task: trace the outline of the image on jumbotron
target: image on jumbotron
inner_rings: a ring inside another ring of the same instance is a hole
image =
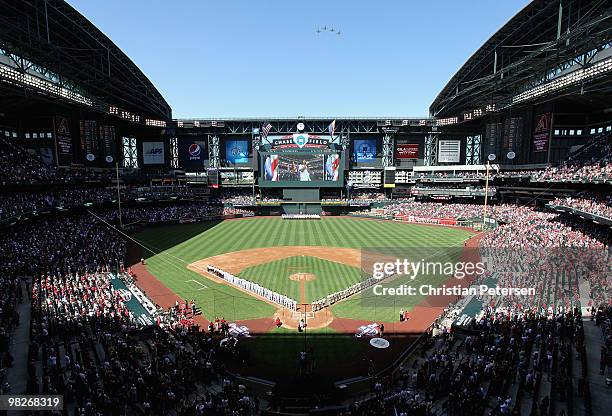
[[[0,0],[0,415],[139,416],[605,416],[612,410],[612,2],[599,0],[539,0],[407,2],[313,1],[235,1]]]

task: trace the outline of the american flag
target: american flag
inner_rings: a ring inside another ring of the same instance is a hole
[[[331,122],[328,127],[328,130],[332,138],[333,138],[335,131],[336,120],[335,120]]]
[[[269,133],[272,128],[272,125],[269,123],[264,123],[264,124],[262,127],[262,132],[261,137],[263,142],[267,137]]]

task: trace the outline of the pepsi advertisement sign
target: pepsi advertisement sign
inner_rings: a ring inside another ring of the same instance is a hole
[[[208,159],[208,154],[205,141],[195,141],[191,139],[180,138],[178,142],[179,165],[185,170],[191,171],[204,169],[206,160]]]

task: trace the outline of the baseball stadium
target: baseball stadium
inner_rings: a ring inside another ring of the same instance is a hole
[[[439,79],[439,91],[423,117],[303,117],[179,117],[141,67],[69,0],[0,0],[0,414],[249,416],[253,415],[434,416],[488,415],[597,416],[611,413],[612,399],[612,2],[601,0],[527,0],[446,79]],[[315,39],[339,39],[350,35],[335,28],[316,26]],[[147,45],[146,34],[129,33]]]

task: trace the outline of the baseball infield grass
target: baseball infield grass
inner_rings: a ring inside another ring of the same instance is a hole
[[[338,218],[325,218],[319,221],[299,220],[285,221],[280,218],[255,218],[210,223],[190,224],[148,228],[136,233],[132,236],[150,251],[145,250],[148,270],[171,290],[185,299],[194,299],[207,318],[223,317],[230,321],[260,318],[272,319],[275,307],[227,285],[214,282],[185,267],[189,264],[211,256],[253,248],[266,248],[273,250],[275,246],[305,246],[342,247],[358,249],[370,247],[389,247],[426,248],[430,251],[435,251],[437,247],[460,247],[473,234],[461,229],[342,217]],[[301,260],[305,270],[301,273],[312,273],[318,277],[313,281],[305,282],[307,299],[312,300],[348,286],[360,278],[360,270],[354,267],[311,257],[301,258],[298,252],[295,256],[247,268],[239,274],[250,280],[262,279],[271,284],[267,287],[287,290],[289,295],[299,301],[299,282],[289,280],[288,275],[298,273]],[[369,305],[357,297],[332,306],[333,315],[340,317],[391,322],[396,320],[397,310],[413,306],[409,302],[417,303],[419,298],[395,305]],[[432,284],[441,284],[443,280],[432,275]]]
[[[298,273],[306,273],[314,275],[314,280],[303,282],[305,289],[305,302],[311,302],[320,299],[331,293],[342,290],[360,281],[363,277],[361,272],[358,268],[335,262],[309,256],[295,256],[254,266],[245,269],[239,273],[240,277],[250,280],[300,302],[300,281],[290,280],[290,275]]]

